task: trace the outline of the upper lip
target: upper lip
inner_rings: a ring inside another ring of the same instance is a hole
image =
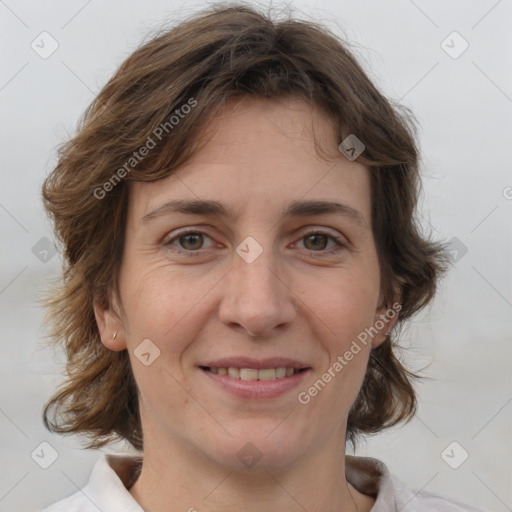
[[[199,365],[203,367],[218,368],[227,368],[231,367],[236,368],[261,369],[275,368],[282,367],[300,369],[308,368],[311,367],[307,364],[299,361],[281,357],[276,357],[261,359],[257,359],[246,357],[227,357],[224,358],[208,361]]]

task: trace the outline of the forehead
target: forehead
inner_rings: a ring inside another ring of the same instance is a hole
[[[144,216],[164,201],[179,199],[213,199],[231,205],[234,211],[263,210],[276,206],[282,209],[283,205],[299,199],[318,199],[342,202],[358,208],[365,216],[369,215],[369,173],[363,165],[348,160],[340,153],[331,120],[320,110],[297,98],[286,98],[273,100],[242,98],[228,101],[223,111],[206,125],[200,135],[202,146],[189,161],[170,176],[157,182],[145,183],[131,183],[130,202],[138,217]],[[334,156],[327,158],[318,152],[318,145]]]
[[[260,159],[265,157],[265,153],[258,152],[262,145],[273,148],[272,157],[279,156],[278,148],[283,149],[282,154],[286,155],[293,148],[316,159],[323,159],[332,162],[340,156],[331,119],[319,108],[309,104],[301,98],[294,96],[284,96],[286,97],[269,99],[248,97],[234,98],[227,101],[222,111],[205,124],[198,137],[207,146],[195,158],[196,163],[213,156],[220,161],[224,155],[232,159],[244,160],[254,155]],[[229,147],[229,155],[224,151]]]

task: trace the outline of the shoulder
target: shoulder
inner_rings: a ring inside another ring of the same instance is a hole
[[[38,510],[37,512],[93,512],[91,511],[97,512],[97,507],[89,500],[85,496],[81,491],[77,491],[77,492],[69,496],[54,503],[43,509]]]
[[[90,474],[89,480],[83,488],[68,496],[36,512],[97,512],[101,510],[112,512],[143,512],[140,507],[127,490],[128,484],[141,464],[141,457],[132,455],[104,454],[96,462]]]
[[[430,512],[434,510],[437,512],[484,512],[484,511],[448,497],[426,491],[411,488],[394,476],[390,474],[389,479],[390,487],[392,488],[397,509],[403,512]]]
[[[346,478],[356,489],[362,493],[375,496],[376,500],[371,512],[430,512],[434,511],[439,512],[484,512],[484,511],[444,496],[429,492],[412,488],[407,485],[392,474],[383,462],[375,458],[346,455]]]

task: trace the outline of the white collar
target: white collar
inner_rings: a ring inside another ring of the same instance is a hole
[[[395,512],[399,510],[403,512],[418,512],[434,510],[438,512],[449,512],[478,511],[461,503],[424,491],[416,491],[408,487],[391,474],[384,463],[375,458],[345,455],[345,469],[347,481],[361,493],[376,496],[376,501],[371,512]],[[78,492],[48,507],[40,512],[68,512],[72,510],[120,512],[145,512],[132,496],[126,487],[132,483],[142,461],[142,456],[135,454],[103,454],[93,467],[88,483]]]

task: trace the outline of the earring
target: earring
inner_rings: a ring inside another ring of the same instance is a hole
[[[113,340],[115,340],[117,335],[117,331],[116,330],[112,337]]]

